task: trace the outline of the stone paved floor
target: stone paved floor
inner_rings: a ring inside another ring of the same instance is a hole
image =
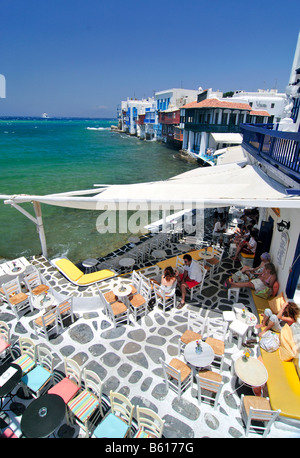
[[[15,343],[14,352],[18,355],[18,336],[29,336],[38,343],[42,343],[51,348],[55,357],[55,379],[59,380],[63,366],[63,357],[71,357],[82,367],[94,370],[100,377],[103,382],[103,391],[107,396],[110,390],[118,391],[126,395],[134,405],[149,407],[155,411],[165,420],[164,438],[191,438],[212,437],[217,438],[244,437],[244,428],[240,417],[239,408],[241,394],[253,394],[249,388],[243,387],[233,394],[228,396],[238,386],[236,377],[230,376],[231,354],[238,349],[235,343],[226,343],[226,361],[222,375],[225,383],[220,399],[220,406],[215,411],[210,405],[203,403],[199,406],[197,399],[196,383],[178,400],[173,391],[167,392],[163,380],[159,357],[168,360],[177,355],[177,343],[179,336],[187,329],[187,312],[189,308],[200,310],[203,315],[208,308],[210,321],[221,315],[223,310],[232,310],[233,300],[227,301],[227,292],[220,287],[225,278],[236,269],[231,261],[225,253],[220,271],[211,281],[207,278],[201,295],[195,293],[193,301],[188,301],[182,310],[173,309],[165,314],[155,306],[148,315],[136,323],[131,319],[131,324],[114,328],[100,309],[75,312],[76,320],[68,325],[58,336],[53,336],[49,342],[33,333],[32,322],[39,311],[35,311],[17,320],[9,308],[4,303],[0,308],[0,320],[8,322],[11,328],[12,339]],[[74,288],[46,262],[41,258],[35,258],[32,262],[38,265],[61,292],[70,293]],[[12,405],[10,417],[11,427],[18,432],[22,412],[30,401],[22,399],[22,391],[19,389]],[[269,437],[300,437],[300,430],[279,422],[272,427]],[[84,433],[77,427],[68,427],[64,424],[57,434],[62,437],[81,437]],[[250,310],[254,311],[251,295],[242,292],[240,299]],[[94,294],[93,288],[89,287],[77,294]],[[253,355],[259,351],[257,347],[250,350]],[[5,420],[2,413],[0,423]],[[103,283],[102,288],[108,287]]]

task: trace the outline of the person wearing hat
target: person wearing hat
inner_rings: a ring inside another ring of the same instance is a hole
[[[246,281],[250,279],[258,277],[262,272],[264,267],[267,263],[271,262],[271,257],[269,253],[265,251],[260,257],[261,262],[260,265],[255,268],[247,266],[245,266],[239,271],[232,275],[233,280],[237,282],[244,281]]]

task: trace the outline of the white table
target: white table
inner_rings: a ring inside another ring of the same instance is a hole
[[[119,265],[123,267],[130,267],[134,265],[135,264],[135,260],[132,258],[121,258],[119,261]]]
[[[132,290],[130,285],[128,284],[124,284],[120,283],[118,284],[112,288],[113,293],[119,298],[128,296],[131,292]]]
[[[82,266],[89,272],[87,273],[92,272],[96,270],[96,265],[98,264],[98,260],[95,258],[90,258],[83,261],[82,262]]]
[[[44,300],[45,296],[44,292],[43,294],[37,295],[38,296],[32,295],[31,298],[33,307],[40,310],[44,310],[50,308],[55,302],[55,298],[52,294],[48,293],[47,294],[47,300]]]
[[[198,251],[198,254],[201,259],[208,260],[213,258],[214,256],[214,254],[212,250],[202,249]]]
[[[241,381],[248,386],[257,387],[263,386],[268,380],[268,374],[267,370],[262,362],[256,358],[250,356],[247,361],[244,361],[243,357],[238,358],[235,362],[234,366],[236,374]]]
[[[184,356],[187,362],[192,365],[195,373],[195,368],[202,368],[206,367],[210,365],[214,359],[214,352],[211,346],[205,342],[201,342],[202,353],[196,353],[196,341],[192,341],[185,346],[184,351]]]
[[[151,254],[156,258],[165,258],[167,256],[167,252],[166,254],[165,250],[159,249],[154,250]]]
[[[187,244],[176,244],[176,248],[181,251],[189,251],[191,250],[191,246]]]

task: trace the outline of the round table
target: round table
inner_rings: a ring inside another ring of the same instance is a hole
[[[132,258],[121,258],[119,261],[119,265],[123,267],[130,267],[134,265],[135,264],[135,260]]]
[[[86,270],[87,272],[91,272],[96,270],[96,265],[98,264],[98,260],[94,258],[90,258],[83,261],[82,260],[82,265]]]
[[[191,364],[192,366],[201,368],[206,367],[210,365],[214,359],[214,352],[211,346],[205,342],[201,342],[202,353],[196,353],[196,341],[192,341],[185,346],[184,351],[184,356],[187,362]]]
[[[45,394],[30,403],[23,414],[21,421],[21,432],[28,438],[42,438],[50,436],[60,424],[63,420],[65,416],[65,403],[60,396],[52,394]]]
[[[189,251],[191,250],[191,246],[187,244],[176,244],[176,248],[180,251]]]
[[[164,258],[168,255],[167,254],[165,251],[166,250],[159,249],[155,249],[151,254],[156,258]]]
[[[128,284],[123,284],[119,283],[118,285],[112,288],[113,293],[118,297],[124,297],[129,295],[132,291],[132,289],[130,285]]]
[[[13,276],[17,276],[25,272],[26,268],[26,266],[21,266],[17,264],[14,267],[12,264],[12,266],[8,268],[7,273],[8,275]]]
[[[8,396],[11,401],[13,397],[10,393],[16,386],[20,382],[22,375],[22,370],[20,366],[16,364],[10,363],[5,363],[0,366],[0,390],[1,406],[1,410],[5,411],[4,410],[5,405],[7,405],[9,401],[8,400],[4,406],[2,399]]]
[[[213,258],[214,256],[213,252],[205,249],[202,249],[198,251],[198,254],[201,259],[208,260]]]
[[[255,358],[250,356],[247,361],[244,361],[243,356],[236,360],[234,366],[236,374],[241,381],[245,384],[254,387],[258,387],[262,386],[267,382],[268,378],[268,373],[263,363],[259,360]]]
[[[33,307],[37,309],[42,310],[46,309],[50,307],[54,304],[55,300],[55,298],[52,294],[48,293],[47,292],[46,298],[47,296],[47,300],[45,300],[45,294],[41,294],[37,296],[32,295],[32,303]]]

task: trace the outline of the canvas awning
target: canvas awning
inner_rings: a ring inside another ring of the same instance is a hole
[[[239,133],[211,133],[212,138],[213,138],[216,143],[231,144],[233,143],[240,144],[242,143],[243,139],[242,135]]]

